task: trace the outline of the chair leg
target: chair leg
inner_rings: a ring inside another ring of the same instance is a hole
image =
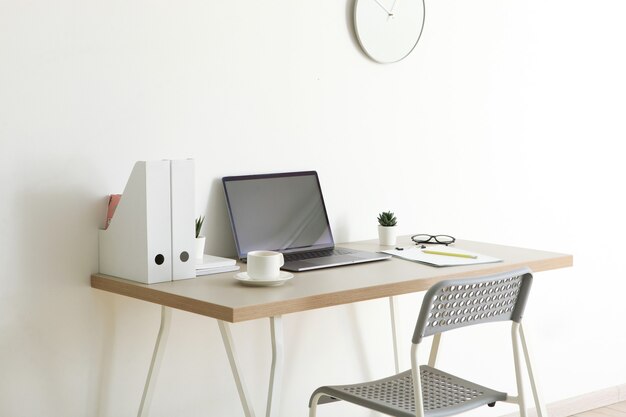
[[[519,330],[521,341],[530,382],[536,409],[537,415],[539,417],[549,417],[546,409],[545,404],[542,400],[538,386],[536,376],[532,366],[530,350],[527,343],[524,333],[523,327],[520,322]]]
[[[519,333],[520,323],[513,322],[511,331],[515,371],[518,395],[517,400],[520,412],[520,417],[527,417],[527,410],[524,392],[524,383],[522,371],[520,348],[520,331]]]
[[[319,399],[325,394],[320,393],[318,394],[317,394],[312,398],[311,403],[309,409],[309,417],[314,417],[316,416],[317,406]]]
[[[420,368],[418,362],[418,350],[419,344],[412,344],[411,354],[412,376],[413,383],[416,417],[424,417],[423,396],[421,382]]]
[[[441,333],[436,333],[433,338],[428,364],[429,366],[434,368],[436,366],[436,362],[440,344],[441,337]]]

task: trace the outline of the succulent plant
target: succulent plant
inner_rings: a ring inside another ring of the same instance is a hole
[[[397,222],[397,220],[393,212],[388,211],[386,212],[381,212],[378,217],[378,221],[381,226],[387,227],[396,226]]]
[[[200,234],[201,230],[204,220],[204,216],[199,216],[195,221],[195,236],[196,238],[200,237]]]

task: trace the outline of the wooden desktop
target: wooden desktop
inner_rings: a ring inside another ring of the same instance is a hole
[[[395,258],[369,263],[297,273],[293,279],[278,287],[245,287],[233,278],[233,272],[149,285],[95,273],[91,278],[92,287],[162,305],[162,322],[138,415],[146,417],[155,380],[154,369],[158,369],[169,327],[170,307],[217,319],[246,417],[252,417],[256,414],[249,401],[246,387],[240,372],[232,338],[228,324],[269,317],[273,351],[272,365],[266,417],[278,416],[276,404],[281,390],[282,358],[282,315],[385,297],[390,297],[392,331],[395,337],[395,329],[393,296],[426,290],[435,283],[449,278],[467,278],[527,267],[536,272],[568,267],[573,265],[573,256],[565,254],[470,241],[458,240],[455,247],[502,259],[503,262],[451,267],[434,267]],[[339,245],[343,247],[373,251],[390,248],[379,246],[377,239]],[[405,236],[398,240],[399,246],[409,246],[412,242]]]

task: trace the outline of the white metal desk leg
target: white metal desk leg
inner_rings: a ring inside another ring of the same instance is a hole
[[[270,318],[270,324],[272,347],[272,363],[269,386],[267,404],[266,417],[278,417],[282,387],[282,382],[284,358],[284,354],[282,316],[275,316]]]
[[[254,410],[249,399],[249,395],[242,376],[239,369],[238,359],[235,351],[234,344],[228,323],[218,320],[218,324],[226,351],[238,392],[242,406],[246,417],[255,417]]]
[[[138,413],[138,417],[147,417],[154,390],[154,387],[159,369],[161,364],[169,332],[171,320],[171,308],[162,305],[161,312],[161,322],[153,354],[142,397]]]
[[[397,332],[396,320],[397,314],[397,310],[395,302],[395,297],[390,295],[389,299],[390,313],[391,322],[392,338],[393,344],[394,358],[395,370],[396,374],[400,372],[399,363],[398,341]]]

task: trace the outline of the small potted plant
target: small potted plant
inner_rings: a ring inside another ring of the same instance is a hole
[[[202,227],[204,220],[204,216],[199,216],[195,221],[195,227],[196,249],[196,259],[203,259],[204,253],[205,242],[206,238],[200,235]]]
[[[397,220],[393,212],[388,211],[386,212],[382,212],[379,214],[377,219],[379,224],[378,229],[379,237],[379,241],[381,245],[396,245],[397,225]]]

